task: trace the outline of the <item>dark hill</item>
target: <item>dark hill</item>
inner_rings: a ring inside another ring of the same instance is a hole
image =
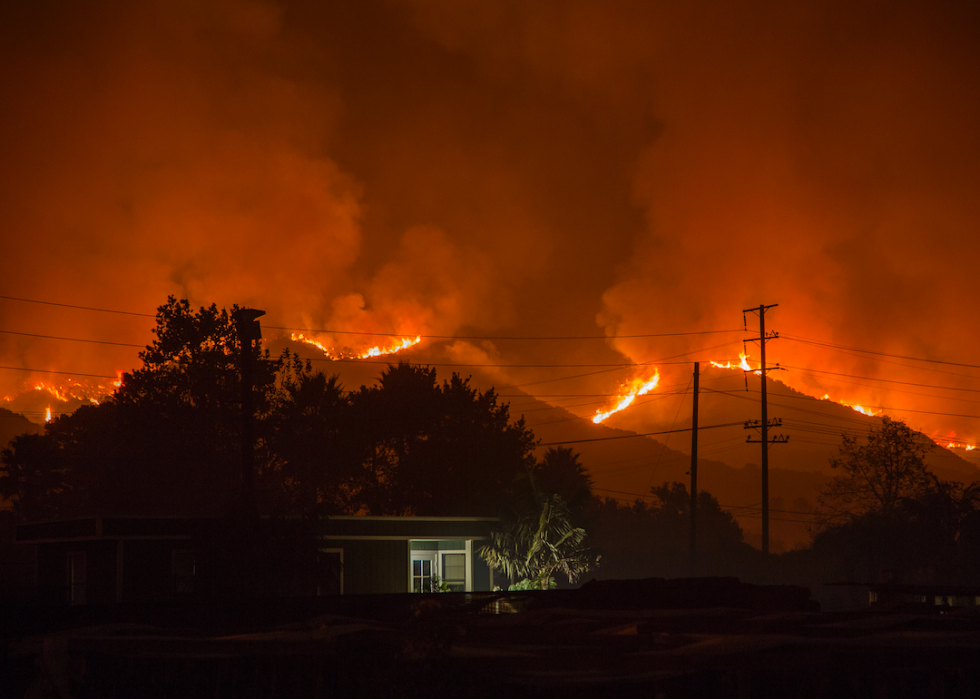
[[[33,423],[24,416],[6,409],[0,407],[0,444],[5,449],[14,437],[24,433],[39,434],[44,431],[43,426]]]

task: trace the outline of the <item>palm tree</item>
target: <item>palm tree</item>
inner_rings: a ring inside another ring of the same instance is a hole
[[[539,493],[531,480],[533,507],[515,515],[511,523],[500,530],[491,533],[491,543],[480,549],[480,554],[492,569],[500,570],[512,580],[522,580],[516,584],[533,589],[548,589],[556,587],[554,576],[560,570],[572,583],[598,563],[598,557],[590,554],[584,544],[587,535],[584,529],[572,526],[569,508],[560,495]]]

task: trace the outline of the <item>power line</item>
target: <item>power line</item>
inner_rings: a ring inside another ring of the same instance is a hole
[[[980,365],[966,363],[962,363],[918,357],[903,355],[899,355],[864,349],[832,344],[815,340],[811,340],[797,336],[783,334],[782,337],[799,343],[839,350],[844,350],[897,359],[962,367],[980,369]]]
[[[677,429],[645,433],[636,433],[625,435],[574,440],[567,440],[558,442],[540,443],[535,447],[559,446],[567,444],[571,444],[606,441],[639,437],[655,436],[659,435],[684,432],[688,432],[692,428],[679,428]],[[698,427],[702,430],[740,425],[744,425],[744,421],[735,422]]]
[[[27,372],[44,373],[95,378],[116,379],[120,378],[116,375],[101,375],[86,373],[59,371],[47,369],[36,369],[25,367],[18,367],[0,366],[0,370],[23,371]]]
[[[355,335],[385,337],[406,337],[414,335],[425,339],[448,340],[478,340],[501,341],[568,341],[591,340],[633,339],[705,335],[743,332],[739,330],[716,330],[626,335],[564,336],[474,336],[452,335],[433,335],[418,333],[385,333],[342,330],[293,328],[280,326],[262,325],[265,328],[292,332],[309,333]]]
[[[98,312],[134,316],[139,317],[156,318],[155,314],[149,314],[126,311],[76,305],[54,302],[0,295],[0,299],[60,307]]]
[[[702,352],[729,346],[737,343],[728,342],[719,345],[683,353],[655,360],[640,363],[628,366],[641,366],[679,364],[686,364],[690,362],[686,361],[669,361],[690,355],[696,352]],[[501,389],[520,388],[554,382],[586,377],[609,372],[614,371],[613,369],[604,369],[599,371],[531,382],[502,386]]]
[[[6,330],[0,330],[0,333],[12,335],[54,340],[87,343],[144,349],[145,345],[97,340],[52,336],[37,334],[19,332]]]
[[[886,390],[890,392],[902,393],[908,395],[923,397],[944,401],[953,401],[980,404],[980,401],[966,398],[940,395],[933,393],[924,393],[898,388],[875,386],[855,381],[848,381],[838,379],[837,383],[863,387],[875,390]],[[797,370],[798,374],[820,378],[808,371]],[[870,379],[872,380],[887,381],[883,379]],[[951,389],[954,390],[970,390],[968,389]]]
[[[426,366],[441,367],[472,368],[585,368],[596,367],[617,369],[622,368],[642,367],[647,365],[628,363],[606,364],[509,364],[491,363],[475,364],[453,363],[421,362],[415,362]],[[321,358],[312,358],[311,361],[343,362],[354,363],[383,364],[391,364],[393,360],[372,360],[356,358],[349,358],[335,359],[327,357]]]
[[[517,340],[540,341],[558,340],[563,341],[625,339],[634,339],[704,335],[743,332],[736,329],[715,330],[625,335],[567,336],[472,336],[450,335],[421,335],[425,338],[445,340],[457,339],[470,340]],[[150,314],[119,310],[84,306],[33,299],[0,295],[0,299],[83,310],[150,318],[155,318],[156,314]],[[353,335],[387,337],[406,337],[420,333],[391,333],[325,329],[298,328],[263,324],[265,328],[292,332]]]
[[[900,381],[881,378],[845,374],[813,369],[780,364],[781,368],[799,371],[805,374],[820,374],[848,378],[876,381],[916,387],[932,388],[946,390],[976,393],[980,393],[980,389],[963,388],[959,387]]]

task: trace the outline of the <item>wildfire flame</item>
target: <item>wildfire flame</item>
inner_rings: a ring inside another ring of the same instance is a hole
[[[883,412],[880,410],[875,410],[854,404],[850,404],[843,401],[838,401],[839,404],[850,408],[855,411],[870,417],[874,417],[879,415]]]
[[[74,379],[70,379],[58,385],[43,381],[39,381],[33,385],[33,390],[46,392],[60,402],[68,402],[73,400],[87,401],[98,406],[101,398],[114,393],[122,384],[122,371],[117,371],[117,381],[109,383],[84,382]]]
[[[976,449],[977,446],[958,442],[950,441],[946,446],[947,449],[953,449],[955,448],[960,449],[964,449],[967,451],[972,451]]]
[[[747,355],[743,353],[739,355],[740,361],[737,365],[730,361],[724,363],[713,361],[709,362],[711,366],[724,369],[740,369],[744,371],[750,371],[758,375],[761,374],[761,370],[752,368],[747,361]],[[881,415],[882,411],[869,408],[856,404],[849,403],[842,400],[835,402],[867,416],[874,417]],[[832,400],[829,395],[825,393],[820,400]]]
[[[731,361],[724,363],[713,361],[709,362],[711,366],[724,369],[740,369],[744,371],[752,371],[758,374],[760,370],[753,370],[747,361],[747,355],[743,353],[739,353],[739,363],[734,363]]]
[[[405,338],[386,346],[376,346],[359,352],[346,348],[338,350],[327,346],[321,342],[304,334],[294,334],[290,335],[292,340],[302,342],[318,348],[328,357],[332,359],[363,359],[397,353],[413,346],[421,342],[421,335],[414,338]]]
[[[604,412],[600,411],[591,419],[595,424],[599,424],[610,416],[630,406],[634,401],[637,396],[641,396],[647,393],[656,387],[659,382],[659,371],[652,378],[645,381],[642,379],[635,379],[622,387],[622,392],[617,400],[617,404],[611,410]]]
[[[45,423],[46,422],[50,422],[52,418],[52,413],[51,408],[49,405],[46,409]]]

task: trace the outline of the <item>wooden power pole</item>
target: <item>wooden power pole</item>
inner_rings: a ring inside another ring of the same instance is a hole
[[[758,314],[760,322],[760,332],[758,338],[748,338],[746,342],[758,342],[760,347],[761,365],[759,371],[761,386],[761,421],[746,421],[745,429],[761,429],[761,436],[760,440],[753,440],[750,435],[746,441],[750,443],[757,441],[761,443],[761,465],[762,487],[761,499],[762,517],[762,553],[769,553],[769,494],[768,471],[768,446],[773,443],[784,443],[788,441],[788,437],[779,435],[770,440],[768,431],[769,427],[775,427],[781,425],[780,418],[770,422],[768,416],[766,375],[770,369],[779,369],[778,364],[774,367],[767,367],[766,360],[766,344],[768,340],[779,338],[777,333],[771,333],[767,335],[765,328],[765,311],[779,305],[773,304],[768,306],[762,305],[756,308],[742,310],[743,313],[754,312]]]
[[[699,386],[699,362],[694,362],[693,385],[692,436],[690,479],[690,572],[692,576],[696,575],[697,565],[696,566],[697,534],[696,530],[697,496],[698,491],[697,484],[698,436],[698,408]]]

